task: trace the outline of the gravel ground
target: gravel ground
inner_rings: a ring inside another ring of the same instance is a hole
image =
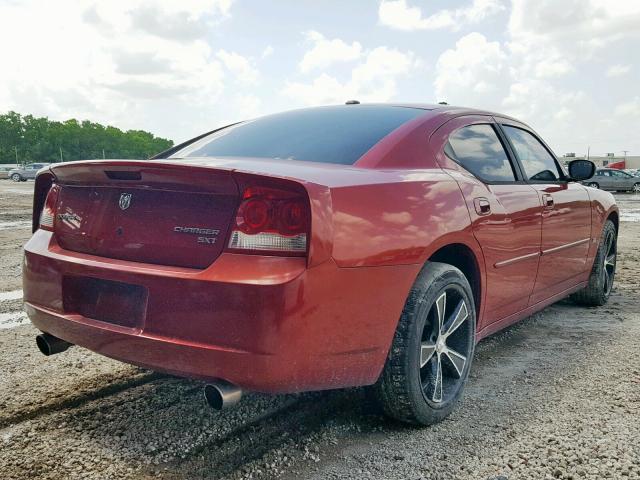
[[[640,223],[637,217],[640,196],[619,195],[622,210],[630,213],[621,227],[616,288],[608,304],[600,308],[580,308],[563,301],[480,343],[464,401],[446,421],[429,428],[410,428],[382,418],[368,402],[362,389],[283,396],[247,395],[236,409],[215,413],[202,401],[202,383],[167,376],[125,365],[76,347],[51,358],[42,357],[34,343],[35,330],[20,313],[20,246],[28,239],[32,182],[20,185],[0,180],[0,363],[0,478],[5,479],[110,479],[249,478],[316,479],[337,478],[442,479],[640,479],[640,281]]]

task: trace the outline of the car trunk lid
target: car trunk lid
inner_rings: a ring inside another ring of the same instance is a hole
[[[229,170],[205,168],[144,161],[100,161],[58,165],[50,168],[60,189],[54,229],[57,241],[63,249],[109,258],[156,264],[193,268],[206,268],[223,252],[230,224],[238,203],[238,188]]]

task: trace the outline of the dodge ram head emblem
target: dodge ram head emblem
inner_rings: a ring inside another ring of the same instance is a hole
[[[119,202],[119,206],[121,210],[125,210],[129,208],[131,203],[132,194],[130,193],[123,193],[120,195]]]

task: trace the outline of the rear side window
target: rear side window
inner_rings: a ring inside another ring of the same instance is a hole
[[[247,157],[307,161],[340,164],[353,164],[372,147],[384,137],[403,124],[427,112],[423,109],[390,106],[346,105],[298,110],[271,115],[231,126],[213,133],[173,154],[171,158],[198,157]]]
[[[617,171],[612,171],[611,173],[613,177],[614,176],[627,179],[633,177],[625,172]]]
[[[528,179],[536,181],[558,181],[561,177],[557,164],[554,158],[542,144],[530,133],[522,129],[506,125],[503,125],[503,130],[511,143],[518,157]]]
[[[515,175],[511,164],[503,147],[492,126],[487,124],[478,124],[460,128],[450,135],[448,143],[445,147],[445,153],[464,167],[469,171],[482,180],[490,182],[515,181]]]

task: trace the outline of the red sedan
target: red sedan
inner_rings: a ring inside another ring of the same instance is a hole
[[[577,183],[593,175],[593,163],[576,159],[565,172],[545,142],[528,126],[504,115],[447,106],[350,104],[281,113],[225,127],[172,148],[149,161],[86,161],[54,165],[38,175],[35,187],[33,236],[24,248],[24,299],[30,319],[44,333],[36,339],[44,354],[59,353],[74,344],[131,364],[207,381],[206,398],[217,409],[236,402],[244,389],[266,392],[291,392],[369,385],[389,415],[407,422],[429,424],[444,418],[454,408],[468,376],[477,341],[569,295],[585,305],[604,305],[611,292],[615,271],[619,214],[612,195]]]

